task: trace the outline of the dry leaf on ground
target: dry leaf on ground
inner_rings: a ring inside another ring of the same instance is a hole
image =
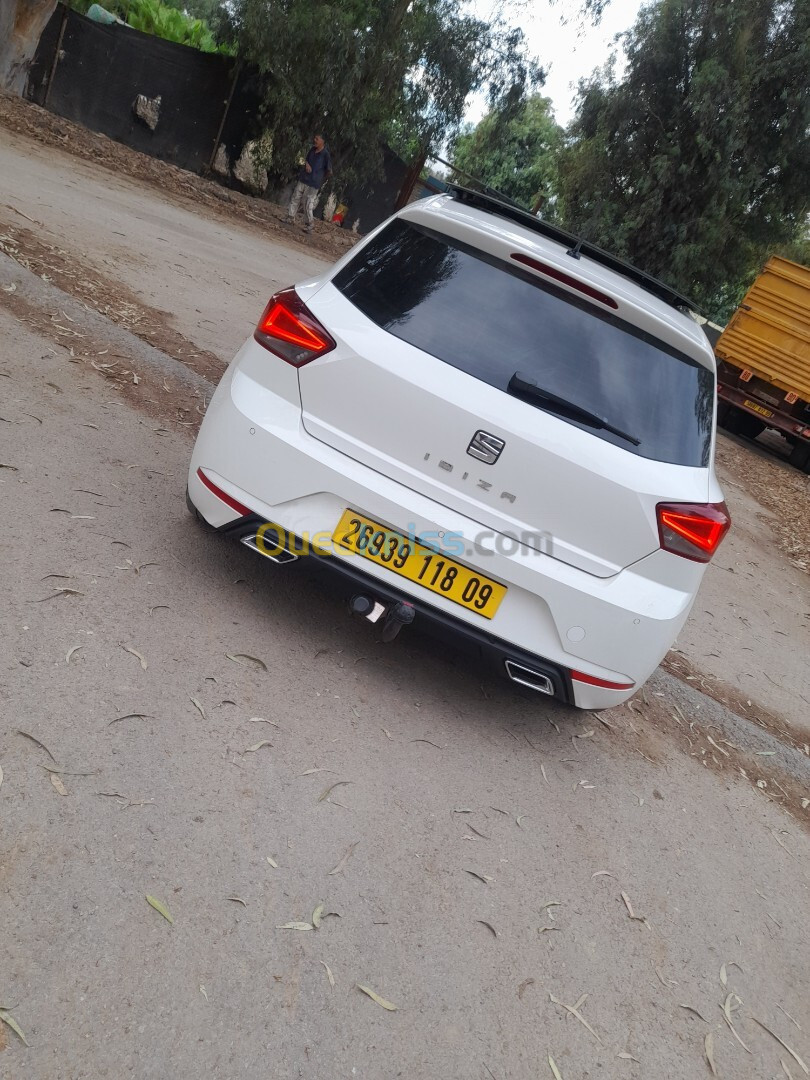
[[[139,660],[142,670],[147,670],[147,662],[141,653],[133,648],[122,643],[119,644],[121,648],[128,653],[134,656]]]
[[[57,773],[49,773],[50,780],[53,787],[60,796],[67,796],[68,792]]]
[[[333,869],[328,872],[328,876],[333,876],[339,874],[344,868],[360,841],[358,841],[351,844],[344,855],[339,861]]]
[[[226,657],[232,661],[243,666],[246,666],[245,661],[256,665],[266,672],[268,671],[267,665],[260,659],[248,654],[235,654],[225,653]]]
[[[129,713],[116,718],[109,722],[107,726],[110,726],[115,723],[129,719],[145,719],[149,718],[152,719],[156,718],[152,714],[136,713]]]
[[[487,839],[491,839],[491,837],[483,833],[476,828],[470,824],[466,826],[474,833],[481,838]]]
[[[60,588],[50,595],[44,598],[40,598],[39,600],[31,601],[37,603],[49,601],[60,596],[83,596],[84,594],[78,590],[67,588]]]
[[[647,920],[645,916],[639,916],[635,914],[630,900],[627,894],[622,891],[620,895],[626,907],[629,917],[635,921],[639,921],[648,925]]]
[[[335,980],[331,969],[327,963],[323,961],[319,961],[325,969],[326,974],[329,981],[330,987],[335,988]]]
[[[464,872],[480,881],[485,884],[487,884],[495,879],[490,876],[479,873],[468,869],[464,869]]]
[[[730,992],[727,996],[722,1006],[721,1006],[725,1020],[734,1037],[749,1054],[753,1053],[747,1046],[737,1031],[732,1020],[732,1012],[738,1010],[742,1004],[742,1000],[734,992]]]
[[[705,1036],[704,1041],[704,1050],[706,1059],[713,1075],[717,1075],[716,1067],[714,1062],[713,1051],[713,1047],[714,1037],[712,1032],[708,1032]]]
[[[6,1009],[0,1009],[0,1020],[14,1031],[25,1045],[29,1046],[25,1037],[21,1029],[16,1021]]]
[[[799,1024],[790,1013],[787,1012],[781,1005],[777,1003],[776,1007],[782,1011],[787,1018],[800,1030],[802,1029]]]
[[[324,911],[324,905],[321,903],[314,908],[311,918],[312,925],[315,929],[319,929],[321,925],[321,922]]]
[[[17,729],[17,733],[31,741],[41,749],[45,751],[54,763],[56,763],[56,759],[49,749],[36,737],[20,729]]]
[[[268,740],[263,740],[246,749],[243,753],[254,753],[265,746],[270,747],[274,745]]]
[[[285,929],[301,931],[311,931],[314,929],[313,924],[301,922],[290,922],[288,923],[277,926],[276,929]]]
[[[679,1007],[687,1011],[692,1013],[699,1018],[703,1022],[708,1024],[709,1022],[697,1009],[689,1005],[685,1004],[679,1004]]]
[[[676,981],[666,978],[658,967],[654,967],[654,971],[662,985],[667,988],[674,987],[678,985]]]
[[[351,781],[337,781],[329,787],[323,792],[322,792],[317,801],[320,803],[326,800],[334,789],[339,786],[343,786],[351,784]]]
[[[160,901],[150,895],[146,895],[145,900],[171,924],[173,924],[174,920],[165,905]]]
[[[199,712],[203,719],[205,720],[207,719],[202,705],[195,697],[190,697],[191,702]]]
[[[751,1018],[780,1044],[794,1059],[802,1069],[806,1075],[810,1075],[810,1070],[799,1055],[770,1028],[757,1018],[752,1016]]]
[[[370,988],[361,984],[357,984],[357,988],[369,997],[379,1005],[388,1011],[397,1011],[397,1006],[383,998]]]
[[[564,1009],[570,1014],[580,1021],[586,1028],[596,1039],[601,1044],[602,1040],[584,1017],[579,1010],[589,995],[586,993],[581,995],[572,1007],[568,1005],[556,998],[553,994],[549,994],[550,1000]]]
[[[550,1054],[548,1056],[548,1062],[555,1080],[564,1080],[554,1060]]]

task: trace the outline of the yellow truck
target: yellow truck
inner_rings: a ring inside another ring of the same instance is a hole
[[[753,439],[767,427],[779,431],[791,445],[790,464],[810,474],[810,268],[776,256],[770,258],[715,344],[715,351],[718,362],[718,423],[732,432]]]

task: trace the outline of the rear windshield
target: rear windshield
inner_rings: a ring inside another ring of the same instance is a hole
[[[647,334],[523,270],[431,230],[397,219],[379,233],[332,281],[342,294],[379,327],[449,364],[505,392],[516,373],[535,382],[540,389],[585,409],[637,442],[566,414],[562,419],[645,458],[689,466],[705,466],[709,460],[715,376],[705,367]]]

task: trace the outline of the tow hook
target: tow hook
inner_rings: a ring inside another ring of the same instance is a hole
[[[383,642],[390,642],[394,640],[403,626],[411,624],[416,616],[414,606],[404,601],[396,604],[388,611],[381,632],[381,638]]]
[[[404,601],[388,606],[365,594],[356,594],[351,599],[349,606],[351,613],[363,617],[368,621],[375,624],[384,616],[381,634],[382,641],[389,642],[394,640],[402,627],[413,622],[415,617],[415,611],[414,606]]]

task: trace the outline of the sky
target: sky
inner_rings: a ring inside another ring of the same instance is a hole
[[[510,5],[509,0],[502,4],[487,0],[473,0],[471,10],[480,18],[490,20],[495,7],[502,9],[507,22],[522,27],[530,49],[547,72],[546,82],[541,92],[552,100],[557,121],[564,127],[573,116],[572,102],[578,80],[587,76],[609,58],[614,36],[633,25],[643,0],[611,0],[598,26],[580,15],[577,0],[558,0],[553,6],[546,0],[530,0],[517,6]],[[482,95],[470,100],[466,119],[475,124],[484,113],[486,104]]]

